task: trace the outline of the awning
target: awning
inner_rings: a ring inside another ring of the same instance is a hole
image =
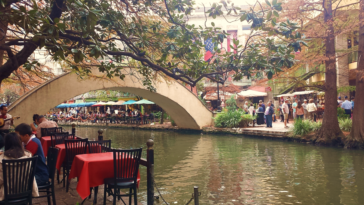
[[[246,97],[262,97],[267,96],[267,93],[266,92],[262,92],[253,90],[245,90],[247,91],[242,91],[239,93],[238,94],[239,96]]]
[[[99,106],[103,106],[107,104],[103,102],[98,102],[100,103],[97,103],[91,106],[94,107]]]
[[[132,104],[136,102],[135,100],[130,100],[128,101],[123,103],[122,105],[128,105]]]
[[[121,105],[126,101],[120,100],[113,105]]]
[[[292,93],[292,94],[297,95],[306,95],[318,92],[316,91],[311,91],[313,90],[309,91],[301,91]]]
[[[279,97],[292,97],[298,95],[306,95],[318,92],[316,91],[297,91],[299,92],[289,93],[276,96]]]
[[[132,104],[156,104],[154,102],[143,99],[143,100],[138,101]]]
[[[277,97],[280,97],[278,98],[283,97],[293,97],[294,95],[295,94],[289,93],[287,94],[277,95]]]
[[[113,101],[109,101],[104,104],[106,105],[115,105],[116,102]]]
[[[61,104],[55,107],[58,108],[66,108],[68,106],[66,105],[68,104],[65,103]]]

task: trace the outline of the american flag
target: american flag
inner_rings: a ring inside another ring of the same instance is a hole
[[[205,48],[206,52],[204,58],[205,62],[206,61],[210,60],[213,55],[214,49],[214,45],[211,38],[210,38],[206,40],[205,41]]]

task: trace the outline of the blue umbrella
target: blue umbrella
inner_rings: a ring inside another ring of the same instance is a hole
[[[123,103],[122,105],[127,105],[132,104],[136,102],[135,100],[130,100],[128,101]]]
[[[65,108],[66,104],[64,103],[61,104],[55,107],[58,108]]]

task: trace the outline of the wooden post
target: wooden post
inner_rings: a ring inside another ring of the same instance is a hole
[[[148,146],[147,153],[147,165],[148,163],[147,170],[147,204],[149,205],[153,205],[154,203],[154,148],[153,150],[154,141],[151,139],[150,138],[147,142],[147,148]]]
[[[194,186],[194,203],[195,205],[199,205],[199,197],[198,186]]]
[[[75,123],[72,123],[72,134],[75,138],[76,127],[75,129],[76,125]]]
[[[99,130],[98,131],[98,139],[99,141],[103,140],[103,135],[102,137],[103,133],[103,130],[101,129]]]

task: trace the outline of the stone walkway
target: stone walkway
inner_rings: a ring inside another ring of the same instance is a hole
[[[66,193],[66,188],[63,187],[63,183],[57,184],[57,181],[56,184],[55,188],[56,198],[56,204],[59,205],[72,205],[81,204],[83,200],[81,198],[78,194],[76,190],[77,183],[77,179],[72,179],[70,185],[70,187],[68,193]],[[97,198],[97,204],[103,204],[104,191],[103,186],[102,184],[99,188]],[[46,196],[45,198],[33,199],[33,205],[48,205]],[[83,204],[86,205],[93,205],[94,193],[93,191],[91,199],[87,198]],[[109,205],[112,204],[112,200],[113,200],[112,196],[108,196],[110,197],[107,197],[107,203],[105,203]],[[128,205],[128,197],[123,197],[123,199]],[[123,204],[123,202],[117,200],[116,204],[121,205]],[[62,178],[62,176],[59,177]]]

